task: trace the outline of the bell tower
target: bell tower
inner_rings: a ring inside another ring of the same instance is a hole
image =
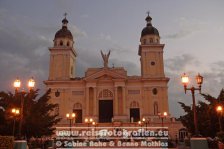
[[[74,43],[72,34],[71,33],[68,29],[67,24],[68,24],[68,20],[66,18],[67,13],[66,15],[65,13],[65,17],[62,21],[62,28],[56,32],[55,37],[53,41],[54,43],[53,47],[51,47],[49,48],[50,54],[50,60],[49,75],[49,79],[47,80],[68,80],[71,78],[75,77],[75,64],[77,55],[76,52],[75,48],[73,47]]]
[[[152,23],[151,23],[152,19],[148,14],[145,20],[146,20],[146,27],[144,27],[141,33],[140,43],[138,53],[140,57],[141,71],[141,76],[143,81],[144,87],[144,107],[143,115],[158,115],[159,112],[168,112],[169,114],[168,99],[168,85],[169,78],[166,77],[164,72],[164,68],[163,53],[164,44],[160,44],[160,38],[158,30],[154,27],[153,28]]]
[[[163,52],[164,44],[160,44],[160,38],[158,30],[154,27],[153,27],[151,22],[152,18],[149,16],[149,12],[148,15],[145,20],[146,20],[146,27],[142,29],[141,35],[139,49],[138,53],[140,57],[141,69],[141,74],[142,78],[157,78],[165,77],[164,70],[163,56]]]

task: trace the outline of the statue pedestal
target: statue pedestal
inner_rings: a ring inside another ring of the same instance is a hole
[[[210,149],[208,147],[208,143],[206,138],[197,137],[193,137],[190,139],[190,143],[191,149]]]

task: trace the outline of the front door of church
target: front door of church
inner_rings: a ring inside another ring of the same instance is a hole
[[[75,123],[82,123],[82,109],[74,109],[73,111],[76,115],[75,119]]]
[[[140,119],[140,112],[139,108],[131,108],[130,111],[130,122],[131,122],[133,118],[133,122],[138,122]]]
[[[102,123],[112,122],[113,114],[113,100],[99,100],[99,122]]]

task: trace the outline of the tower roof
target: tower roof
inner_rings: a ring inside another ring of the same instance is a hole
[[[62,28],[56,32],[55,36],[55,40],[57,38],[68,38],[73,40],[73,37],[71,31],[70,33],[70,29],[69,31],[67,27],[68,21],[66,18],[67,13],[66,15],[65,13],[65,17],[62,21]]]
[[[145,36],[146,35],[155,35],[159,36],[159,34],[158,30],[154,27],[153,27],[151,22],[152,18],[149,16],[149,12],[148,11],[148,15],[145,20],[146,20],[146,23],[147,21],[146,27],[144,27],[141,33],[141,37]]]

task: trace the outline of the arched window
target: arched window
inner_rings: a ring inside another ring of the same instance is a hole
[[[73,75],[73,65],[71,68],[71,75]]]
[[[60,41],[60,46],[63,46],[63,41]]]
[[[113,93],[108,89],[102,89],[104,90],[100,92],[98,97],[101,98],[109,98],[113,97]]]
[[[73,109],[82,109],[82,105],[80,103],[76,103],[73,105]]]
[[[158,115],[158,103],[156,102],[154,102],[153,107],[154,111],[154,115]]]
[[[157,88],[153,88],[152,93],[154,94],[152,95],[157,95],[158,93],[158,92]]]
[[[69,40],[67,43],[67,46],[70,46]]]
[[[139,108],[139,103],[135,101],[133,101],[132,103],[131,101],[130,108]]]

